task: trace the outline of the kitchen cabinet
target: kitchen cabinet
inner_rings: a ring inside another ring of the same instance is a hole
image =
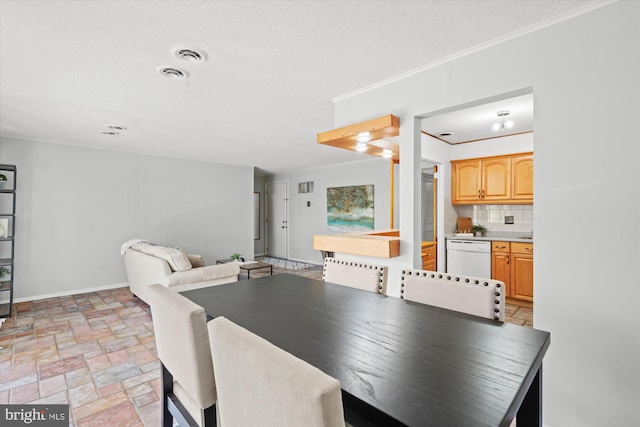
[[[533,302],[533,243],[492,241],[492,279],[503,281],[506,289],[505,294],[506,297]]]
[[[437,266],[436,262],[436,258],[437,246],[436,242],[422,242],[422,270],[436,271]]]
[[[511,198],[515,200],[529,201],[533,202],[533,154],[526,154],[513,157],[511,160],[512,178],[512,191]]]
[[[494,241],[492,243],[492,279],[501,281],[505,283],[505,297],[511,297],[511,285],[510,246],[510,242]]]
[[[533,301],[533,243],[517,243],[513,242],[511,246],[511,297],[523,300]]]
[[[523,153],[521,154],[451,161],[452,171],[451,175],[452,189],[452,204],[494,204],[498,203],[505,204],[524,204],[533,203],[533,153]]]

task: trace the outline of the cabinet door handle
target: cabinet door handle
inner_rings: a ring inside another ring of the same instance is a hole
[[[481,198],[481,190],[478,190],[478,198]]]
[[[510,263],[510,256],[507,256],[506,259],[506,264],[509,265]]]
[[[524,249],[528,251],[533,251],[533,248],[531,248],[527,247],[527,248]]]
[[[496,246],[497,249],[506,249],[506,246]]]
[[[483,188],[482,193],[482,198],[485,198],[485,191]]]

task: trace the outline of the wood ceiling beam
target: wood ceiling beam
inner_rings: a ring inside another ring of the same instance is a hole
[[[366,154],[382,157],[382,152],[385,147],[389,149],[393,152],[392,159],[398,162],[399,158],[399,144],[384,139],[399,136],[399,118],[390,114],[385,116],[317,134],[317,143],[332,146],[338,148],[356,151],[357,137],[359,133],[366,132],[370,132],[371,140],[367,143],[368,147]]]

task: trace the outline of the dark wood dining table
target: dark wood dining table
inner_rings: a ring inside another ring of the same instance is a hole
[[[223,316],[307,362],[340,381],[347,422],[352,416],[356,424],[391,426],[395,425],[451,427],[462,426],[508,426],[517,414],[517,427],[542,426],[542,396],[541,377],[542,361],[550,342],[550,333],[534,329],[487,319],[289,274],[271,276],[184,292],[184,296],[203,307],[210,318]]]

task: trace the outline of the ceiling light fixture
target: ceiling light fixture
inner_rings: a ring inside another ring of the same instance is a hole
[[[359,152],[363,152],[367,151],[367,144],[364,142],[357,142],[355,150]]]
[[[111,136],[115,136],[119,135],[119,132],[115,130],[109,129],[102,129],[98,131],[101,134]]]
[[[438,132],[438,136],[442,137],[446,137],[451,136],[455,133],[451,131],[444,131],[439,133]]]
[[[505,121],[505,117],[509,115],[511,111],[507,110],[502,110],[497,112],[497,116],[500,117],[500,121],[496,123],[493,124],[492,128],[494,131],[498,131],[503,132],[505,128],[512,128],[514,124],[513,120],[509,120]]]
[[[370,141],[371,140],[371,136],[370,132],[362,132],[357,134],[357,141],[361,143],[365,143]]]
[[[388,149],[383,149],[382,153],[382,157],[385,158],[391,158],[393,154],[392,150]]]
[[[182,68],[163,65],[156,67],[156,71],[161,75],[168,78],[178,80],[183,80],[189,77],[189,72]]]
[[[208,58],[206,52],[198,48],[189,46],[177,46],[173,51],[175,56],[180,59],[186,61],[190,62],[195,63],[205,62]]]

